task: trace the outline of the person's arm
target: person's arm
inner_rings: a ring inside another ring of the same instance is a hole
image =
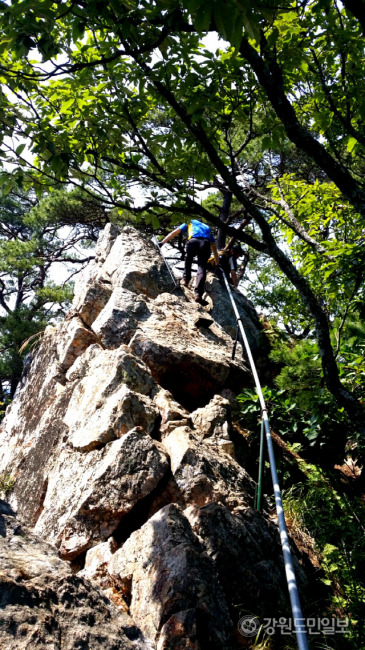
[[[236,288],[238,284],[237,269],[237,263],[235,257],[234,258],[233,256],[229,258],[229,263],[230,273],[232,281],[233,286]]]
[[[211,242],[211,247],[214,257],[216,266],[220,265],[219,264],[219,258],[217,248],[215,243]]]
[[[176,236],[181,232],[181,230],[180,228],[176,228],[175,230],[170,233],[164,238],[160,244],[161,247],[163,245]]]
[[[231,272],[232,281],[234,288],[236,288],[238,284],[238,280],[236,271],[232,269]]]

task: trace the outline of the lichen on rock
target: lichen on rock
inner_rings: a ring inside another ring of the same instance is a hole
[[[36,536],[27,528],[19,524],[12,509],[5,502],[0,500],[0,649],[23,650],[34,648],[60,650],[75,650],[80,647],[98,650],[153,650],[153,645],[146,639],[128,615],[118,610],[105,596],[99,587],[82,577],[74,575],[69,564],[59,559],[55,548],[47,542]]]

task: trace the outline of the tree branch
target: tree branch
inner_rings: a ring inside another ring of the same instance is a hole
[[[332,157],[321,143],[317,141],[307,129],[299,123],[295,110],[285,94],[281,71],[272,54],[264,37],[262,37],[262,47],[265,59],[260,56],[245,37],[243,36],[239,50],[244,59],[250,64],[266,94],[274,110],[284,127],[288,137],[299,149],[305,153],[318,164],[360,214],[365,215],[365,191],[346,169]]]

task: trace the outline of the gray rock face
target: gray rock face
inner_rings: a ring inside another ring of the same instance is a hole
[[[231,410],[229,401],[220,395],[216,395],[204,408],[198,409],[191,414],[191,418],[194,425],[199,431],[203,433],[205,441],[217,448],[228,453],[234,457],[234,446],[231,440]]]
[[[239,605],[242,611],[254,612],[258,616],[265,617],[265,612],[270,611],[272,617],[284,615],[291,617],[287,594],[287,588],[280,542],[276,527],[270,523],[258,512],[250,508],[245,509],[239,508],[233,513],[227,508],[217,503],[211,502],[204,507],[197,509],[190,508],[186,513],[194,532],[201,541],[208,556],[212,559],[217,576],[226,596],[230,611],[232,616]],[[304,592],[306,585],[305,575],[297,562],[296,572]],[[261,590],[264,583],[266,590]]]
[[[147,433],[151,433],[159,413],[152,400],[148,395],[155,386],[147,368],[123,346],[115,351],[100,350],[89,359],[87,374],[77,383],[72,393],[64,420],[69,430],[69,440],[74,449],[85,451],[90,451],[120,437],[135,426],[141,426]],[[94,381],[97,376],[99,381]],[[88,423],[86,428],[83,423]]]
[[[119,611],[104,595],[100,589],[83,578],[73,575],[67,564],[58,558],[54,547],[38,538],[17,522],[11,509],[4,501],[0,502],[0,647],[4,649],[23,650],[36,647],[42,650],[75,650],[82,647],[97,650],[152,650],[151,644],[147,641],[128,615]]]
[[[62,557],[71,559],[99,541],[105,540],[115,530],[123,516],[127,514],[137,502],[151,492],[163,477],[168,468],[168,460],[162,446],[136,427],[121,438],[105,446],[102,450],[75,454],[68,449],[62,451],[58,460],[58,472],[50,476],[42,511],[34,530],[39,534],[59,544]]]
[[[132,534],[123,547],[114,554],[109,564],[109,573],[123,589],[128,589],[131,600],[130,609],[131,615],[147,637],[157,642],[157,649],[174,647],[176,632],[180,628],[179,647],[199,648],[208,647],[213,649],[228,647],[232,625],[222,590],[214,572],[211,560],[203,553],[200,543],[193,533],[187,520],[176,505],[170,504],[158,512],[139,530]]]
[[[146,363],[156,381],[164,388],[170,391],[178,402],[190,411],[207,404],[214,395],[224,388],[230,388],[237,393],[241,390],[242,386],[251,384],[251,376],[241,358],[231,361],[232,341],[216,321],[210,328],[197,328],[195,324],[198,318],[206,313],[203,309],[188,301],[184,297],[165,293],[156,298],[151,316],[146,320],[140,321],[139,326],[129,343],[131,350]]]
[[[106,258],[102,270],[112,279],[113,287],[120,288],[151,298],[156,298],[160,293],[171,290],[171,280],[163,260],[152,243],[136,235],[136,231],[131,228],[124,228],[123,234],[117,237]]]
[[[258,316],[252,303],[238,290],[231,288],[234,299],[237,305],[251,350],[255,358],[259,360],[263,356],[268,353],[269,347],[268,342],[262,332]],[[226,333],[235,339],[236,329],[236,319],[230,298],[222,283],[215,276],[208,276],[208,280],[206,284],[206,292],[213,305],[211,315],[220,325]],[[237,355],[241,354],[238,349]],[[244,350],[243,355],[246,356]]]
[[[88,264],[82,272],[78,276],[75,286],[75,293],[73,302],[73,306],[75,310],[86,323],[90,326],[95,320],[107,303],[112,293],[113,289],[111,280],[108,274],[103,271],[103,264],[109,254],[114,243],[120,232],[118,228],[112,224],[108,224],[100,235],[95,251],[95,260]]]
[[[121,287],[116,287],[102,311],[93,323],[93,330],[100,335],[100,338],[106,347],[111,348],[116,348],[123,343],[129,343],[129,342],[139,326],[139,322],[147,319],[150,313],[147,302],[138,295],[128,290]]]
[[[286,611],[287,602],[277,530],[265,518],[252,512],[255,482],[234,459],[234,446],[231,439],[231,408],[236,394],[253,382],[240,354],[232,361],[232,321],[222,287],[215,279],[207,283],[215,304],[207,321],[207,311],[192,301],[189,290],[175,289],[159,252],[131,228],[120,230],[109,224],[100,237],[93,262],[86,267],[76,283],[73,306],[63,323],[54,328],[48,328],[0,428],[0,471],[16,480],[0,523],[3,592],[0,642],[7,648],[142,648],[160,650],[227,650],[234,647],[234,632],[241,604],[257,606],[272,617],[271,603],[275,597],[275,612]],[[262,335],[255,312],[245,302],[244,308],[249,334],[257,356]],[[12,511],[33,530],[20,536]]]
[[[232,509],[239,505],[250,505],[254,497],[254,483],[242,467],[226,454],[206,444],[188,427],[178,427],[164,437],[163,444],[169,455],[174,483],[178,488],[182,504],[195,504],[201,506],[212,501],[226,504]]]

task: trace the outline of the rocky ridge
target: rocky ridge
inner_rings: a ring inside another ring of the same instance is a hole
[[[19,524],[0,529],[0,551],[8,558],[0,619],[0,638],[8,648],[23,648],[34,633],[39,647],[86,648],[227,649],[236,647],[237,620],[241,612],[273,616],[288,611],[288,600],[277,528],[263,515],[252,509],[255,482],[235,459],[231,411],[234,395],[253,382],[240,352],[232,361],[232,334],[235,330],[234,316],[220,282],[212,276],[206,286],[212,324],[200,328],[198,320],[208,312],[191,301],[189,289],[174,289],[160,253],[129,226],[121,231],[109,223],[99,238],[94,259],[79,277],[72,307],[64,322],[55,328],[48,328],[1,426],[0,439],[0,473],[10,475],[16,481],[3,506],[13,522],[16,511]],[[265,344],[256,313],[244,296],[235,294],[254,355],[259,358]],[[23,556],[29,558],[29,568],[16,573],[20,539]],[[34,622],[21,622],[20,610],[34,605]],[[66,630],[80,616],[80,638]],[[94,619],[80,611],[80,603],[95,611]],[[34,560],[33,548],[41,548],[41,561]],[[298,566],[300,579],[305,587],[305,576]],[[111,626],[110,639],[105,636],[106,625]],[[73,604],[65,609],[62,597]]]

